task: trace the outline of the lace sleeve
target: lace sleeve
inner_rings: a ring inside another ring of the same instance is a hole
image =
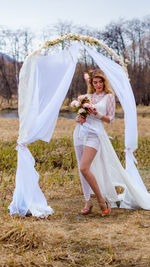
[[[115,108],[116,104],[115,103],[115,99],[114,95],[110,94],[108,96],[106,110],[107,111],[106,116],[108,116],[110,120],[110,123],[113,123],[115,116]]]

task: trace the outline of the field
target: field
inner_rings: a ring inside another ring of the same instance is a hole
[[[17,156],[15,149],[18,132],[18,119],[12,119],[0,118],[0,125],[0,201],[0,267],[9,266],[13,267],[34,266],[64,267],[87,266],[91,267],[102,266],[110,266],[123,267],[138,266],[143,267],[150,266],[150,256],[149,252],[150,242],[150,212],[143,210],[134,210],[113,209],[110,217],[102,218],[95,197],[93,197],[94,207],[93,213],[87,216],[80,215],[80,209],[84,206],[84,201],[76,164],[72,141],[72,135],[75,124],[74,120],[59,118],[53,137],[52,141],[48,144],[39,141],[30,145],[30,149],[36,160],[36,168],[40,175],[40,185],[47,199],[49,205],[54,209],[55,214],[46,219],[39,219],[31,217],[21,218],[18,216],[10,217],[8,211],[8,206],[12,199],[12,195],[15,184],[15,176]],[[135,154],[139,164],[139,171],[149,191],[150,191],[150,117],[143,118],[138,116],[139,138],[139,148]],[[106,125],[106,129],[109,135],[113,137],[112,143],[123,165],[124,161],[123,145],[124,125],[122,119],[116,119],[114,125]]]

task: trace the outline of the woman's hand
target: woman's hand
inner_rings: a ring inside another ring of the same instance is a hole
[[[92,114],[96,115],[97,113],[97,111],[95,107],[89,107],[88,109],[88,113],[89,115]]]
[[[83,123],[87,120],[83,117],[85,116],[78,115],[76,118],[76,122]]]

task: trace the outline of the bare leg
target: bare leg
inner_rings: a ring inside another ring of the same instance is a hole
[[[91,192],[91,188],[89,184],[86,180],[82,174],[80,170],[80,165],[84,149],[84,145],[78,145],[80,146],[75,146],[75,152],[77,160],[79,173],[80,174],[80,178],[82,186],[84,197],[87,204],[85,205],[88,205],[89,202],[89,206],[84,206],[86,207],[84,208],[89,208],[91,205],[91,200],[90,202],[91,196],[90,197]]]
[[[85,214],[85,211],[83,210],[89,210],[93,205],[91,198],[91,188],[89,184],[86,180],[82,174],[80,170],[80,164],[82,157],[84,149],[84,145],[78,145],[80,146],[75,146],[75,152],[77,160],[79,173],[80,174],[80,178],[82,186],[84,196],[86,203],[85,201],[85,205],[84,208],[80,211]]]
[[[107,207],[105,203],[105,200],[101,194],[101,193],[98,186],[96,179],[90,170],[90,167],[93,160],[97,152],[97,150],[91,147],[85,146],[82,157],[80,166],[80,170],[82,174],[87,181],[91,187],[96,196],[102,210],[105,210]]]

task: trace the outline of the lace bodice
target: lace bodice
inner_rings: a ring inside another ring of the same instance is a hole
[[[110,94],[105,94],[107,93],[103,92],[97,95],[96,93],[95,93],[91,95],[88,95],[88,96],[91,100],[91,101],[95,106],[97,109],[98,110],[108,117],[109,117],[110,121],[110,123],[112,123],[115,117],[115,99],[114,95]],[[103,110],[101,110],[103,105],[104,107],[105,105],[105,111],[103,106]]]

